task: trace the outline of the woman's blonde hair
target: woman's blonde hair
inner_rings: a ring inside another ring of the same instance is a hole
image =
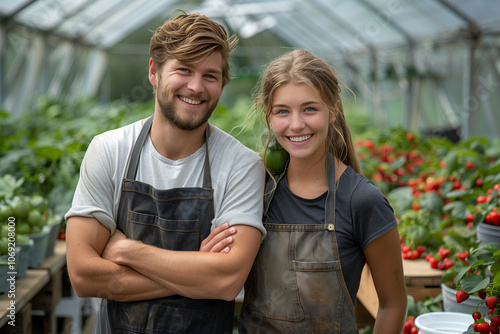
[[[283,55],[270,63],[267,68],[259,83],[259,94],[255,99],[256,109],[264,111],[268,133],[266,151],[271,137],[270,120],[274,93],[277,88],[288,83],[299,84],[306,84],[315,89],[318,93],[323,103],[329,110],[334,121],[329,124],[326,146],[328,152],[339,159],[344,163],[351,166],[356,172],[360,172],[359,164],[357,160],[350,130],[346,121],[340,97],[341,85],[351,92],[345,85],[339,83],[333,67],[320,58],[305,49],[297,49]],[[339,108],[336,107],[339,101]]]
[[[226,30],[223,26],[203,15],[195,13],[189,14],[183,11],[177,10],[172,13],[181,12],[166,22],[156,30],[151,39],[150,46],[150,55],[153,60],[154,67],[159,70],[167,59],[176,59],[181,62],[187,64],[195,63],[209,56],[215,51],[221,51],[223,65],[222,72],[222,82],[224,86],[230,81],[230,66],[229,62],[231,54],[234,50],[238,42],[237,37],[235,36],[228,37]]]

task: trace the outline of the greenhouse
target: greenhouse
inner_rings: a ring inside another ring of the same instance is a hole
[[[109,213],[88,213],[111,238],[115,228],[133,241],[147,242],[121,227],[122,189],[126,185],[125,168],[133,159],[132,148],[117,146],[102,154],[94,143],[112,130],[125,129],[155,114],[150,136],[146,131],[143,155],[149,146],[159,158],[176,162],[192,155],[173,158],[162,149],[153,133],[165,114],[157,87],[162,81],[149,52],[156,29],[181,14],[200,13],[239,40],[230,58],[230,81],[222,86],[209,123],[232,136],[261,158],[270,174],[276,176],[286,169],[287,190],[303,200],[317,197],[299,196],[309,189],[309,184],[294,191],[290,172],[296,161],[310,161],[312,156],[301,157],[298,143],[310,135],[302,133],[295,138],[297,158],[282,141],[274,113],[269,116],[271,127],[255,112],[260,83],[272,61],[296,49],[304,49],[333,67],[340,84],[342,108],[357,163],[339,162],[367,178],[386,198],[397,225],[407,307],[402,333],[432,333],[444,320],[456,323],[455,333],[498,333],[500,322],[500,190],[500,2],[494,0],[114,0],[0,0],[0,269],[4,278],[0,284],[0,333],[114,333],[101,325],[103,304],[121,305],[116,290],[84,293],[76,273],[82,265],[71,242],[85,232],[67,233],[67,218],[84,218],[77,207],[90,166],[99,165],[89,201],[100,201],[108,192],[113,205]],[[337,270],[360,284],[354,286],[352,319],[360,333],[375,333],[385,324],[383,285],[377,264],[360,266],[360,275],[344,271],[343,243],[339,242]],[[219,225],[218,215],[224,201],[218,198],[217,182],[224,182],[224,191],[243,198],[261,190],[258,182],[244,183],[254,175],[249,166],[237,177],[212,160],[205,165],[212,175],[211,222],[205,235],[198,231],[196,251],[204,251],[202,240]],[[234,298],[215,298],[186,290],[167,280],[127,263],[121,264],[180,297],[191,300],[235,300],[233,333],[244,332],[244,289]],[[294,318],[285,308],[288,291],[276,287],[272,295],[261,297],[260,313],[282,308],[286,319]],[[273,235],[267,227],[265,220],[257,224],[264,236],[255,263],[251,257],[238,286],[250,280]],[[205,172],[196,181],[166,182],[166,190],[205,187]],[[105,282],[115,287],[125,282],[98,275],[82,280],[99,287]],[[323,270],[299,269],[303,262],[290,258],[293,267],[282,273],[282,280],[299,272],[318,272]],[[153,195],[157,191],[155,166],[150,168],[154,180],[136,171]],[[194,73],[208,64],[216,52],[187,67]],[[192,96],[177,99],[191,106],[208,104]],[[312,87],[326,111],[332,112],[319,87]],[[250,185],[246,192],[230,188],[232,182]],[[99,259],[105,261],[106,236],[100,245]],[[324,150],[322,172],[328,173],[329,157]],[[332,194],[326,176],[320,193]],[[127,217],[153,214],[128,209]],[[359,246],[362,261],[370,263],[370,255]],[[301,331],[322,332],[311,327],[295,327]],[[276,96],[288,86],[288,82],[271,93]],[[180,135],[175,146],[189,146]],[[239,247],[237,233],[228,247]],[[192,277],[207,275],[208,271],[193,271]],[[282,207],[294,214],[292,201]],[[283,96],[304,96],[308,90]],[[205,134],[204,126],[189,130]],[[298,323],[312,316],[304,306],[305,316]],[[232,155],[231,163],[245,162]],[[174,125],[181,135],[189,131]],[[142,317],[156,313],[149,308]],[[352,289],[340,280],[346,292]],[[94,161],[88,152],[99,154]],[[203,333],[192,329],[179,332]],[[156,245],[167,250],[185,251]],[[158,213],[158,220],[169,220]],[[154,319],[147,326],[157,327]],[[168,331],[158,326],[157,333]],[[269,270],[279,268],[277,261]]]

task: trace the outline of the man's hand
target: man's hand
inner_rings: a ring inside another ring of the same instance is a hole
[[[200,252],[210,252],[229,253],[230,249],[229,245],[233,242],[234,238],[231,236],[236,233],[236,227],[230,227],[228,223],[224,223],[212,231],[208,237],[204,240],[202,242],[200,246]]]
[[[127,239],[126,235],[117,229],[113,235],[109,239],[105,247],[101,256],[105,259],[109,260],[117,264],[121,264],[119,258],[120,248],[127,247],[126,243],[132,240]]]

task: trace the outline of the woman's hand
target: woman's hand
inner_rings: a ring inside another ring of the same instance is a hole
[[[204,240],[202,242],[200,246],[200,252],[209,252],[230,253],[230,244],[234,241],[232,235],[236,233],[236,228],[229,225],[229,223],[224,223],[212,231],[208,237]]]

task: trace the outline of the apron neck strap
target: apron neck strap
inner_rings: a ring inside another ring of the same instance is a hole
[[[137,172],[139,162],[140,154],[150,130],[152,125],[154,114],[148,118],[144,124],[138,137],[135,143],[131,153],[128,166],[127,171],[125,175],[125,178],[130,180],[135,179]]]
[[[209,156],[208,142],[210,135],[210,125],[207,121],[207,124],[205,134],[205,146],[206,150],[204,166],[204,170],[203,187],[206,188],[212,188],[211,177],[211,170]]]
[[[329,225],[331,223],[335,225],[336,196],[336,191],[338,186],[338,182],[336,179],[336,171],[335,160],[331,154],[327,153],[326,164],[326,173],[328,190],[325,205],[325,224]],[[329,205],[330,201],[333,196],[333,205]]]

